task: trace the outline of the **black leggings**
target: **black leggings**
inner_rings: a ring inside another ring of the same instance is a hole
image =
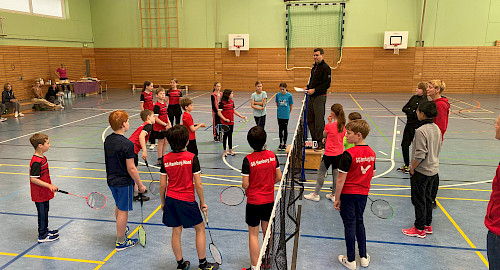
[[[182,113],[181,108],[179,104],[172,104],[174,105],[169,105],[167,108],[167,112],[169,120],[172,126],[176,125],[175,124],[180,124],[181,120],[181,115]],[[175,117],[175,123],[174,125],[174,119]]]
[[[223,137],[223,149],[226,150],[226,142],[228,142],[228,145],[229,149],[232,149],[232,139],[233,129],[234,125],[228,125],[230,131],[224,132]]]
[[[287,125],[288,126],[289,119],[282,119],[278,118],[279,132],[279,134],[280,144],[284,144],[286,145],[288,133]]]
[[[264,130],[266,121],[266,115],[264,115],[259,117],[255,116],[254,117],[255,121],[257,126],[259,126],[263,128]]]
[[[415,131],[417,127],[417,126],[406,124],[403,135],[403,138],[401,144],[401,148],[403,155],[404,163],[405,167],[410,165],[410,158],[409,149],[415,135]]]

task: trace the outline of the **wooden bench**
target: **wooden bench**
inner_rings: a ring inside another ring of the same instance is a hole
[[[27,112],[31,112],[33,111],[32,107],[34,103],[29,100],[21,100],[19,101],[20,105],[20,112],[22,113]],[[5,116],[15,115],[14,114],[14,108],[12,107],[7,107],[5,113],[6,114],[2,114],[5,112],[0,112],[0,115]],[[26,109],[27,106],[30,109]],[[24,106],[24,110],[23,108]]]
[[[318,170],[320,165],[321,161],[324,151],[315,151],[312,149],[305,149],[305,156],[304,169]],[[290,150],[291,145],[287,145],[286,152],[288,154]]]
[[[131,85],[132,91],[135,93],[136,90],[142,90],[143,83],[128,83],[128,85]],[[188,91],[192,84],[178,84],[178,88],[181,90],[185,90],[186,97],[188,95]],[[153,83],[153,84],[155,88],[160,87],[163,85],[170,85],[170,82],[166,83]]]

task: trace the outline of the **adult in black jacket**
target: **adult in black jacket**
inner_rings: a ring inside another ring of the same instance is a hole
[[[314,57],[315,63],[312,68],[310,77],[306,88],[309,99],[307,107],[307,123],[313,141],[318,141],[318,150],[323,150],[323,133],[325,126],[325,122],[324,118],[325,114],[325,107],[327,91],[331,83],[331,70],[328,64],[324,63],[324,51],[321,47],[314,50]]]
[[[401,109],[407,116],[407,120],[403,135],[403,138],[401,144],[403,155],[404,165],[396,170],[406,173],[410,172],[409,171],[409,148],[412,142],[415,135],[415,131],[419,126],[419,122],[416,111],[420,103],[427,100],[427,83],[420,82],[417,87],[415,91],[415,95],[411,97],[407,104]]]
[[[9,83],[5,83],[4,86],[4,90],[2,93],[2,102],[6,107],[10,107],[14,108],[16,118],[20,116],[24,116],[25,115],[20,112],[20,105],[19,101],[15,98],[12,85]]]
[[[46,100],[57,105],[58,103],[59,105],[58,97],[63,95],[63,93],[60,93],[57,84],[54,82],[48,89],[47,94],[46,92],[45,98]]]

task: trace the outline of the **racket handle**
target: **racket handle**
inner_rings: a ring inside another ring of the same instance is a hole
[[[70,194],[66,191],[62,190],[61,191],[60,189],[56,191],[64,194]]]
[[[144,161],[147,167],[149,167],[147,160]]]
[[[206,211],[204,212],[203,212],[205,219],[205,220],[208,225],[208,221],[207,212]]]

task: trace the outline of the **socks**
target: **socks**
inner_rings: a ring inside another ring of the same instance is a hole
[[[207,262],[206,258],[202,258],[204,259],[199,259],[199,268],[203,268],[207,266]]]
[[[180,259],[182,260],[177,261],[179,267],[180,266],[184,263],[184,262],[183,258]]]
[[[126,238],[125,234],[124,236],[121,237],[117,237],[117,242],[120,243],[124,243]]]

